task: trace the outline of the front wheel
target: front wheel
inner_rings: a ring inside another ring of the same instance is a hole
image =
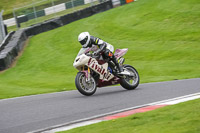
[[[133,67],[129,65],[125,65],[122,67],[132,75],[130,76],[126,75],[126,76],[123,77],[125,78],[121,78],[121,80],[120,85],[124,88],[128,90],[132,90],[136,88],[139,84],[139,79],[140,81],[139,75],[136,69]]]
[[[81,94],[88,96],[93,95],[96,91],[96,83],[93,77],[91,75],[90,81],[86,81],[86,78],[85,73],[81,72],[78,72],[76,77],[75,80],[76,87]]]

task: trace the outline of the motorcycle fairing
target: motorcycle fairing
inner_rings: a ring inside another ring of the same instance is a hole
[[[86,54],[82,54],[78,56],[77,56],[73,64],[74,67],[80,71],[81,71],[81,67],[83,67],[86,63],[87,65],[89,58],[90,60],[90,57],[85,55]]]
[[[100,75],[100,79],[108,81],[112,79],[113,77],[114,79],[114,75],[109,72],[108,69],[108,63],[103,63],[105,64],[100,65],[96,59],[90,57],[90,58],[87,64],[86,65]]]
[[[108,63],[103,63],[105,64],[100,65],[96,59],[85,55],[86,54],[83,54],[79,56],[78,55],[73,64],[73,66],[76,68],[80,71],[82,71],[81,68],[85,65],[89,67],[89,68],[93,70],[100,75],[100,79],[107,81],[111,80],[114,76],[114,75],[109,72],[108,69]]]
[[[99,80],[97,86],[98,87],[102,87],[112,85],[119,84],[121,80],[119,79],[121,78],[114,77],[114,78],[108,81],[103,80]]]
[[[84,54],[85,53],[87,53],[89,49],[81,49],[73,64],[73,66],[79,70],[79,71],[83,71],[80,69],[85,65],[92,69],[93,70],[100,75],[100,78],[99,79],[104,81],[108,81],[114,78],[115,76],[111,73],[108,71],[108,63],[100,64],[98,62],[95,58],[90,57]],[[128,50],[127,48],[123,49],[116,49],[115,54],[114,54],[116,57],[118,59],[124,55],[125,55]],[[86,75],[88,78],[87,72],[83,72],[87,74]]]
[[[124,48],[126,49],[116,49],[114,56],[118,59],[126,54],[128,50],[128,48]]]

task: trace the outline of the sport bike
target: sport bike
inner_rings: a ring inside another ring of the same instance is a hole
[[[133,66],[125,64],[123,64],[125,60],[123,57],[127,52],[128,50],[127,48],[123,49],[116,49],[114,55],[117,59],[124,72],[123,76],[122,74],[118,74],[116,65],[111,60],[107,59],[107,60],[103,59],[103,57],[101,53],[97,55],[94,55],[95,51],[98,49],[97,46],[94,46],[90,48],[81,48],[77,56],[74,61],[73,66],[79,71],[76,76],[75,81],[76,87],[81,94],[88,96],[93,95],[96,91],[97,87],[102,87],[106,86],[119,84],[124,88],[128,90],[132,90],[136,88],[139,84],[139,75],[137,71]]]

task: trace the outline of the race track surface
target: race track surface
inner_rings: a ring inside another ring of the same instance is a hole
[[[77,91],[61,92],[57,93],[45,94],[15,98],[10,99],[0,100],[0,133],[22,133],[34,131],[47,128],[56,125],[64,124],[69,122],[99,115],[140,105],[182,96],[195,93],[200,92],[200,78],[195,79],[179,80],[165,82],[151,83],[141,84],[137,89],[129,91],[124,89],[120,86],[108,87],[102,88],[98,88],[96,93],[92,96],[88,97],[82,95]]]

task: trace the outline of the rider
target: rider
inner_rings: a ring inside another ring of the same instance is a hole
[[[114,49],[112,45],[100,39],[90,35],[89,32],[83,32],[79,34],[78,39],[78,40],[81,44],[83,48],[92,47],[92,45],[97,45],[97,46],[99,49],[93,53],[97,55],[98,54],[101,52],[102,52],[102,54],[105,59],[109,59],[113,61],[117,67],[118,71],[118,74],[123,74],[123,71],[121,67],[120,67],[118,62],[116,58],[113,53]]]

